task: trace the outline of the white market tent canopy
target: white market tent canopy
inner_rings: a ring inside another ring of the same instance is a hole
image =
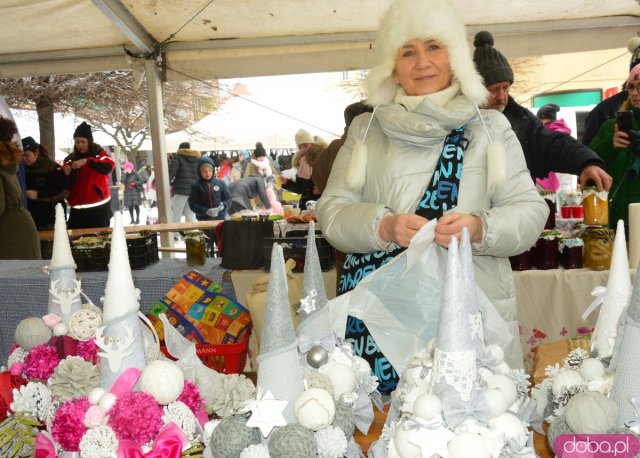
[[[169,211],[168,177],[163,158],[165,148],[160,80],[208,79],[335,71],[370,68],[373,62],[373,47],[377,26],[390,0],[28,0],[0,0],[0,77],[106,71],[132,68],[140,76],[144,70],[148,82],[154,162],[161,168],[156,174],[160,202],[164,201],[159,211],[161,221],[165,222]],[[471,0],[450,0],[459,11],[468,28],[470,41],[477,31],[488,30],[493,33],[498,47],[508,58],[593,50],[620,48],[640,30],[640,6],[637,0],[489,0],[482,2]]]
[[[389,4],[389,0],[36,0],[29,1],[0,0],[0,77],[62,73],[104,71],[131,67],[132,62],[125,52],[124,47],[136,54],[161,54],[163,58],[163,77],[169,80],[191,78],[205,79],[333,71],[369,68],[372,62],[372,45],[380,18]],[[513,57],[591,50],[620,48],[639,31],[640,6],[636,0],[489,0],[482,2],[467,0],[451,0],[469,26],[469,36],[482,29],[491,31],[504,54]]]

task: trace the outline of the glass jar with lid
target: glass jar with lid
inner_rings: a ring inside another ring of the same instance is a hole
[[[583,216],[583,221],[585,225],[593,225],[606,226],[609,222],[608,197],[608,191],[599,191],[594,187],[588,187],[583,190],[582,196]]]
[[[615,234],[613,230],[607,228],[596,226],[586,226],[583,233],[584,249],[583,265],[594,270],[604,270],[609,269],[612,255],[612,251]]]
[[[200,230],[186,231],[184,238],[186,246],[186,263],[193,266],[204,265],[206,261],[206,237],[203,231]]]

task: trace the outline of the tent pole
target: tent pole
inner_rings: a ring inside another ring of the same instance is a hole
[[[152,145],[152,152],[156,182],[157,204],[160,223],[164,224],[172,222],[171,202],[169,188],[168,162],[166,152],[163,106],[162,91],[162,84],[160,76],[160,69],[155,58],[145,59],[145,70],[147,82],[149,105],[149,117]],[[160,232],[161,246],[174,247],[174,241],[171,232]],[[171,257],[173,253],[168,253]]]

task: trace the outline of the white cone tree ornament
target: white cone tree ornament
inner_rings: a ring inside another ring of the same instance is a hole
[[[76,271],[77,267],[73,258],[66,226],[64,210],[61,204],[57,204],[53,247],[52,256],[48,269],[50,280],[49,286],[48,313],[60,316],[63,322],[68,325],[71,316],[77,311],[81,309],[81,283],[77,278]]]
[[[100,348],[100,386],[109,391],[116,380],[124,371],[130,368],[144,369],[146,365],[140,322],[138,317],[139,307],[138,297],[139,291],[134,285],[129,262],[125,234],[121,212],[116,212],[114,216],[115,220],[112,236],[108,277],[105,289],[103,316],[103,326],[96,331],[96,343]]]
[[[274,399],[280,401],[288,401],[283,413],[288,425],[296,422],[294,407],[295,401],[304,390],[302,371],[299,360],[298,349],[298,340],[295,334],[293,321],[289,310],[288,291],[282,246],[274,244],[272,250],[269,285],[268,284],[265,320],[261,342],[260,354],[257,359],[259,365],[257,381],[257,391],[262,394],[271,393]]]
[[[617,226],[605,297],[600,310],[591,342],[591,349],[597,351],[597,357],[601,358],[611,357],[617,333],[618,324],[623,310],[629,304],[632,288],[631,284],[626,240],[623,221],[619,219]]]

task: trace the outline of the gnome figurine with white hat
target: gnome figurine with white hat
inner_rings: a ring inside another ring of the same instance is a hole
[[[48,304],[48,313],[58,315],[66,325],[71,317],[75,312],[81,309],[81,282],[77,279],[76,272],[77,267],[73,258],[65,221],[64,209],[61,204],[57,204],[53,248],[51,260],[47,269],[50,276],[50,284]]]
[[[293,322],[289,309],[288,292],[283,251],[280,245],[274,244],[272,251],[270,273],[264,326],[262,336],[260,354],[257,359],[259,365],[257,381],[258,403],[270,394],[276,401],[287,401],[283,414],[287,424],[297,423],[294,408],[294,402],[304,390],[303,378],[298,353],[298,340],[295,334]]]
[[[116,212],[114,216],[115,220],[112,236],[108,276],[103,301],[103,326],[96,331],[96,344],[101,348],[100,373],[100,386],[109,392],[114,383],[123,372],[130,368],[145,369],[146,362],[142,338],[140,321],[138,315],[140,306],[138,301],[139,291],[134,285],[129,261],[125,234],[121,212]]]
[[[335,341],[326,305],[328,301],[327,297],[315,239],[315,223],[311,220],[308,231],[303,281],[301,305],[298,310],[300,320],[297,330],[300,341],[300,352],[306,355],[307,361],[311,366],[316,368],[328,359],[327,353],[332,351],[335,346]]]
[[[631,284],[627,248],[623,221],[619,220],[617,224],[616,233],[607,284],[606,292],[591,341],[591,349],[596,351],[598,358],[602,359],[612,356],[619,320],[624,309],[629,303],[632,288]]]

